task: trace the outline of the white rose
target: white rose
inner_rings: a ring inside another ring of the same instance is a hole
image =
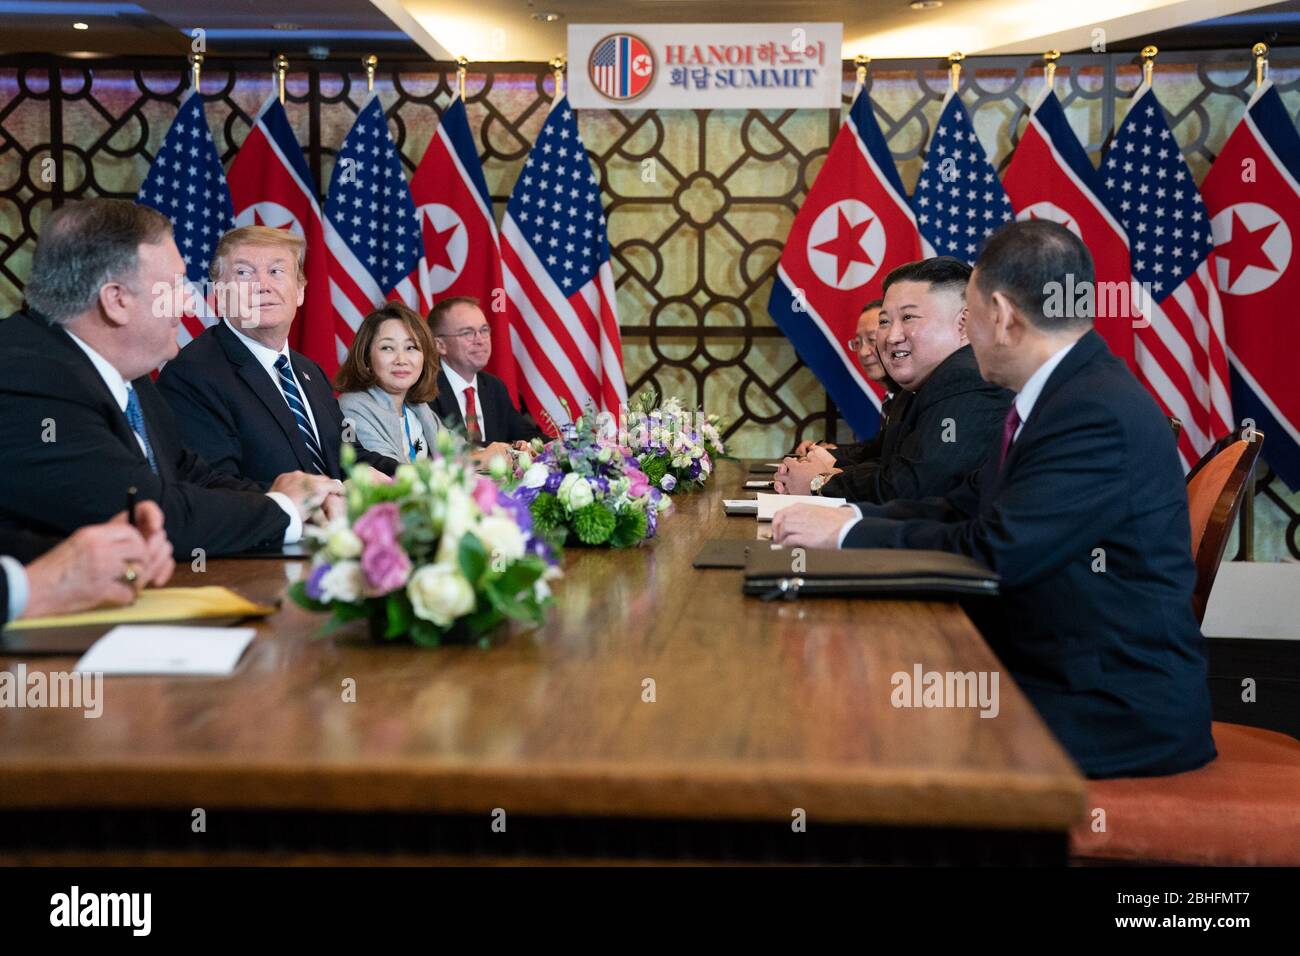
[[[571,511],[576,511],[589,505],[594,501],[595,497],[592,487],[584,477],[577,475],[573,475],[577,480],[571,483],[566,493],[562,484],[560,491],[561,499]]]
[[[444,627],[473,611],[476,603],[473,588],[454,565],[442,563],[423,566],[414,573],[407,585],[407,593],[416,616]]]
[[[329,534],[326,544],[326,551],[332,559],[352,559],[360,556],[363,549],[363,544],[359,537],[350,529],[345,527],[340,527]]]
[[[322,603],[337,601],[348,603],[355,603],[361,599],[365,582],[361,566],[358,561],[344,560],[336,563],[322,576],[319,583]]]
[[[542,463],[536,463],[528,467],[521,480],[522,486],[528,488],[540,488],[545,484],[550,472],[548,466]]]
[[[512,517],[501,514],[484,517],[473,531],[480,539],[491,556],[490,560],[495,563],[499,558],[511,563],[524,557],[526,543],[523,534]]]

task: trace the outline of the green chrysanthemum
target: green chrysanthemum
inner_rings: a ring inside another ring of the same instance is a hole
[[[614,515],[601,504],[593,502],[579,510],[573,515],[572,526],[580,541],[589,545],[598,545],[606,542],[614,531],[617,523]]]
[[[535,498],[530,507],[535,527],[541,532],[548,532],[563,523],[565,515],[563,506],[555,495],[547,493],[541,493]]]
[[[642,470],[651,484],[657,487],[668,470],[668,461],[665,457],[659,456],[648,457],[642,464]]]
[[[610,542],[613,547],[628,547],[636,545],[646,536],[647,528],[647,519],[644,511],[637,509],[631,509],[618,516],[615,530],[611,536]]]

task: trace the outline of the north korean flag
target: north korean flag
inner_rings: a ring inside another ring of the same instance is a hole
[[[892,269],[922,257],[920,233],[892,157],[872,113],[870,98],[865,91],[858,94],[821,170],[793,222],[777,269],[768,311],[831,396],[855,434],[863,438],[877,432],[882,391],[865,377],[848,342],[855,333],[857,319],[865,303],[881,296],[882,282]]]
[[[1122,358],[1136,374],[1133,323],[1142,321],[1140,310],[1132,307],[1129,243],[1125,230],[1106,205],[1102,180],[1074,133],[1051,86],[1045,87],[1031,110],[1029,120],[1004,177],[1004,186],[1019,220],[1049,219],[1063,224],[1081,238],[1093,256],[1098,289],[1093,291],[1098,304],[1095,325],[1116,355]],[[1116,290],[1113,295],[1100,293],[1105,289]]]
[[[1300,226],[1300,139],[1276,89],[1268,80],[1254,94],[1243,117],[1223,147],[1201,187],[1215,243],[1214,266],[1222,304],[1229,357],[1233,407],[1239,419],[1250,419],[1266,437],[1262,452],[1273,469],[1292,490],[1300,489],[1300,385],[1294,348],[1296,303],[1300,300],[1300,267],[1293,253],[1296,231]]]
[[[404,299],[411,302],[409,290],[414,289],[426,314],[437,301],[456,296],[476,296],[492,330],[492,353],[486,371],[504,380],[513,402],[518,408],[518,381],[506,311],[498,234],[492,203],[463,101],[457,95],[449,105],[413,177],[411,187],[424,244],[424,256],[413,273],[398,287]]]
[[[350,342],[353,332],[335,312],[330,300],[329,253],[325,240],[321,209],[312,175],[277,94],[268,96],[227,175],[237,226],[259,224],[292,231],[306,240],[305,270],[307,279],[304,303],[299,310],[289,337],[289,346],[317,362],[331,377],[340,366],[335,334]]]

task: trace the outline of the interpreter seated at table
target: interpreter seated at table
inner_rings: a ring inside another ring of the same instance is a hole
[[[447,298],[435,304],[428,317],[440,359],[437,396],[430,404],[446,426],[464,434],[471,443],[484,446],[500,443],[517,446],[544,435],[530,417],[515,408],[505,382],[485,371],[492,354],[491,327],[477,299],[463,296]]]
[[[152,209],[123,200],[87,199],[61,207],[47,218],[37,242],[25,291],[28,309],[0,322],[0,456],[0,526],[62,539],[84,526],[104,522],[122,510],[132,487],[140,499],[159,503],[177,559],[191,561],[197,548],[212,556],[297,541],[309,515],[342,509],[341,482],[295,472],[278,475],[265,494],[259,484],[218,472],[182,443],[173,415],[148,374],[177,353],[177,332],[186,301],[172,292],[184,281],[185,269],[167,218]]]
[[[436,397],[440,362],[432,334],[423,318],[404,304],[391,302],[369,314],[362,323],[334,382],[340,392],[339,405],[347,423],[354,427],[356,443],[368,450],[404,463],[428,456],[443,425],[428,403]],[[468,457],[485,470],[496,455],[508,456],[509,446],[497,443],[471,451]]]
[[[23,531],[0,529],[6,553],[0,555],[0,625],[19,619],[72,613],[102,606],[131,604],[146,586],[165,586],[175,568],[171,544],[165,533],[163,513],[154,501],[141,501],[134,508],[134,523],[128,523],[125,510],[105,523],[83,527],[63,541]]]
[[[774,516],[773,538],[787,546],[933,549],[971,556],[1001,575],[1000,597],[970,602],[967,611],[1014,678],[1085,773],[1095,777],[1172,774],[1196,768],[1214,758],[1204,642],[1191,608],[1195,578],[1184,477],[1172,434],[1160,407],[1094,329],[1091,315],[1049,314],[1044,308],[1052,289],[1089,287],[1095,280],[1093,261],[1083,242],[1061,224],[1038,220],[1008,224],[990,238],[975,267],[967,297],[969,335],[983,375],[1015,392],[999,446],[982,468],[946,497],[834,509],[794,506]]]
[[[859,314],[854,335],[846,345],[855,353],[860,367],[868,380],[884,386],[886,390],[881,406],[881,427],[873,437],[864,442],[838,443],[822,440],[805,439],[797,444],[794,450],[794,458],[807,458],[812,449],[821,448],[829,452],[834,467],[844,467],[850,464],[858,464],[879,458],[885,432],[899,405],[897,400],[900,390],[886,372],[876,345],[875,337],[878,326],[882,299],[875,299],[868,303]]]
[[[179,420],[183,441],[221,472],[267,485],[281,473],[298,470],[335,479],[343,478],[340,452],[344,437],[343,418],[327,375],[316,362],[288,346],[290,330],[305,296],[305,241],[293,232],[257,225],[235,228],[221,237],[213,253],[211,275],[218,287],[217,305],[225,317],[193,340],[162,370],[157,384]],[[390,477],[398,463],[392,458],[356,447],[357,459]]]
[[[878,447],[868,443],[865,449],[876,454],[856,462],[838,459],[832,450],[815,447],[807,450],[805,459],[787,458],[777,472],[775,489],[782,493],[823,495],[870,503],[943,494],[957,486],[968,473],[981,465],[996,442],[1012,394],[982,378],[966,335],[966,289],[971,266],[952,257],[935,257],[902,265],[886,276],[875,341],[886,375],[901,389],[882,425]]]

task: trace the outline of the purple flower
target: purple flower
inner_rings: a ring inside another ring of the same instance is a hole
[[[367,546],[361,558],[361,565],[373,596],[382,596],[403,587],[406,583],[411,571],[411,563],[405,552],[393,542],[377,542]]]
[[[603,497],[609,494],[609,480],[604,477],[595,477],[589,481],[598,493],[597,497]]]
[[[543,489],[548,493],[555,494],[563,481],[564,475],[560,472],[556,471],[549,474]]]
[[[672,492],[678,483],[676,477],[671,474],[665,474],[661,480],[660,485],[665,492]]]
[[[330,570],[332,566],[326,563],[322,563],[314,568],[304,586],[305,592],[309,598],[316,601],[320,600],[322,595],[321,580]]]
[[[400,527],[400,520],[397,503],[385,502],[373,505],[359,518],[354,522],[353,531],[367,546],[376,543],[390,544],[395,541]]]
[[[652,505],[646,508],[646,523],[647,525],[646,538],[651,538],[655,536],[657,528],[658,518],[657,508]]]

